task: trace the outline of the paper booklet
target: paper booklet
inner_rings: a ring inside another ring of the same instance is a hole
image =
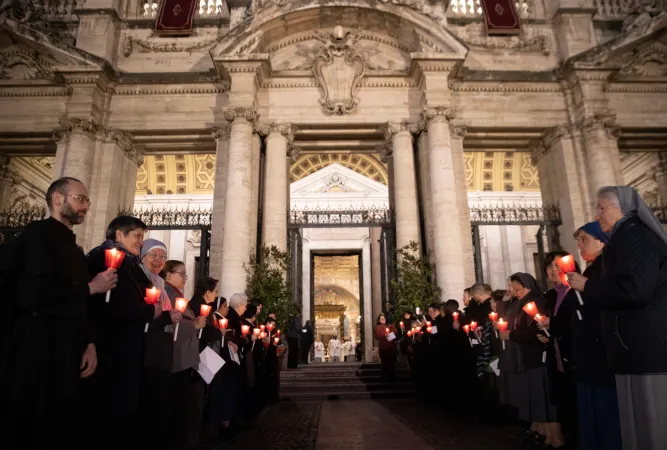
[[[437,334],[438,332],[437,326],[433,326],[432,325],[430,334]]]
[[[500,372],[498,367],[499,361],[499,359],[496,359],[490,363],[490,366],[493,372],[496,376],[499,376]]]
[[[390,342],[396,339],[396,336],[394,332],[390,332],[387,336],[387,340]]]
[[[228,347],[230,356],[233,361],[240,365],[240,360],[237,352]]]
[[[209,347],[206,347],[200,354],[200,362],[198,368],[198,372],[204,381],[209,385],[217,372],[224,366],[225,362],[218,354]]]

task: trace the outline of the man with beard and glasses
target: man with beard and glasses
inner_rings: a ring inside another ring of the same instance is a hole
[[[87,189],[78,179],[66,177],[55,180],[47,190],[46,199],[50,215],[48,219],[30,223],[19,237],[4,246],[0,254],[0,280],[3,290],[2,356],[0,370],[0,403],[4,411],[0,437],[2,448],[38,449],[55,447],[70,448],[81,444],[81,412],[77,405],[77,393],[81,379],[89,378],[96,370],[97,358],[92,328],[87,318],[87,303],[91,295],[112,289],[116,284],[117,276],[114,269],[97,274],[91,281],[84,252],[77,246],[72,227],[83,222],[90,205]]]

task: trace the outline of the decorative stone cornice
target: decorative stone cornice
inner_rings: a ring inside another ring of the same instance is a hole
[[[153,53],[188,52],[207,51],[222,39],[220,38],[209,40],[192,42],[194,41],[184,42],[177,39],[169,40],[164,38],[152,40],[141,39],[131,36],[126,36],[123,47],[123,54],[126,58],[130,57],[136,48],[142,52]]]
[[[254,126],[260,116],[255,108],[233,107],[229,108],[223,108],[223,115],[225,119],[230,122],[233,122],[237,120],[245,120],[249,122]]]
[[[550,55],[552,51],[550,41],[547,35],[539,35],[531,37],[522,36],[512,37],[503,37],[495,39],[491,37],[471,38],[465,38],[457,35],[461,41],[470,47],[487,49],[492,50],[499,50],[533,52],[540,52],[546,56]]]
[[[226,124],[213,127],[211,134],[214,140],[218,141],[219,140],[229,140],[230,136],[231,128],[229,124]]]
[[[68,139],[72,132],[77,132],[85,134],[93,139],[100,130],[100,126],[93,118],[82,118],[62,116],[58,121],[58,127],[53,132],[53,139],[57,142]]]

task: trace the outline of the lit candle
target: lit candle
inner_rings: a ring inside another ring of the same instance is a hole
[[[265,325],[260,325],[260,330],[263,331],[265,330]]]
[[[468,334],[470,331],[470,325],[464,325],[463,328],[465,333]]]
[[[498,314],[495,312],[491,312],[490,314],[489,312],[489,317],[492,322],[497,322],[498,318]]]
[[[571,254],[557,258],[555,261],[562,273],[562,275],[559,275],[563,284],[567,287],[569,287],[569,283],[566,274],[576,272],[576,267],[575,263],[574,258]],[[581,306],[583,306],[583,300],[580,292],[575,290],[576,295]]]
[[[226,329],[228,325],[228,319],[224,318],[223,318],[219,320],[220,329],[225,330],[227,330]]]
[[[474,321],[471,321],[470,324],[470,330],[475,331],[476,331],[478,327],[478,323]]]
[[[267,336],[266,332],[262,331],[260,331],[260,339],[263,339],[267,337]]]
[[[498,331],[506,331],[509,323],[505,322],[501,317],[497,323]],[[505,341],[503,340],[501,341],[502,345],[502,349],[505,350]]]
[[[160,294],[161,291],[154,287],[152,288],[148,288],[146,289],[146,293],[145,300],[147,304],[156,304],[159,298]],[[145,333],[147,333],[149,327],[149,323],[148,321],[145,325]]]
[[[279,337],[280,335],[280,331],[279,328],[276,332],[276,335],[274,336]]]
[[[416,332],[421,332],[421,328],[423,327],[419,326],[416,326],[418,327],[415,327]]]
[[[115,248],[105,250],[105,264],[108,269],[112,268],[117,270],[121,265],[125,255],[125,253]],[[108,303],[110,300],[110,290],[106,292],[105,302]]]
[[[202,304],[200,307],[200,315],[203,316],[207,317],[209,314],[211,310],[211,306],[206,304]],[[199,339],[201,339],[203,328],[199,330]]]
[[[538,312],[538,310],[535,303],[533,302],[529,302],[522,308],[529,316],[534,317]]]
[[[253,331],[253,335],[258,336],[260,335],[261,331],[259,328],[254,328]]]
[[[537,321],[540,326],[542,331],[544,332],[547,337],[550,337],[548,330],[547,330],[542,327],[542,317],[540,314],[536,314],[535,316],[535,320]]]
[[[402,322],[399,322],[400,328],[403,330],[405,327],[404,322],[400,321]]]
[[[433,324],[429,321],[427,321],[426,324],[427,327],[431,327],[432,325]]]
[[[272,331],[275,325],[274,326],[274,322],[269,322],[266,326],[266,327],[269,331],[270,332]]]
[[[427,326],[426,330],[429,334],[430,332],[431,334],[432,328],[431,326]]]
[[[250,326],[248,325],[242,325],[241,328],[242,334],[245,335],[249,334],[250,330]]]
[[[411,337],[413,333],[411,330],[408,330],[406,334],[407,334],[408,337]]]
[[[389,327],[385,328],[385,333],[388,334],[390,333],[390,329],[388,328]]]
[[[183,298],[176,298],[175,303],[175,309],[181,311],[179,312],[184,313],[187,307],[188,301],[187,299]],[[179,328],[179,323],[181,322],[177,322],[176,325],[174,335],[174,339],[173,337],[174,343],[177,339]]]
[[[460,313],[456,311],[452,313],[453,318],[456,323],[459,319],[459,315]]]
[[[275,336],[274,341],[275,345],[277,346],[279,344],[280,340],[280,338],[276,337]]]

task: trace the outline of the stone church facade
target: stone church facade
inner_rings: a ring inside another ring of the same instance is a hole
[[[662,0],[527,0],[516,2],[524,28],[517,36],[486,36],[479,3],[474,0],[431,1],[423,0],[201,0],[191,37],[164,37],[152,33],[157,1],[121,0],[20,0],[0,6],[0,203],[3,209],[21,204],[38,204],[50,180],[67,174],[87,184],[93,204],[85,224],[75,231],[85,250],[102,241],[107,223],[120,211],[133,208],[136,194],[188,194],[186,176],[179,175],[179,162],[200,154],[216,155],[207,162],[213,208],[209,272],[221,275],[221,296],[244,290],[246,257],[257,245],[258,212],[262,210],[261,242],[286,249],[290,185],[313,157],[325,154],[374,156],[359,171],[388,186],[389,201],[395,213],[395,237],[398,248],[415,240],[429,251],[444,298],[460,298],[461,290],[475,281],[469,211],[470,197],[492,193],[541,192],[540,203],[559,206],[561,245],[576,253],[572,231],[595,216],[595,191],[604,185],[633,184],[656,207],[667,204],[667,21]],[[178,155],[171,172],[173,190],[167,192],[154,169],[169,155]],[[525,165],[525,171],[512,183],[516,165]],[[500,169],[490,169],[496,154]]]

